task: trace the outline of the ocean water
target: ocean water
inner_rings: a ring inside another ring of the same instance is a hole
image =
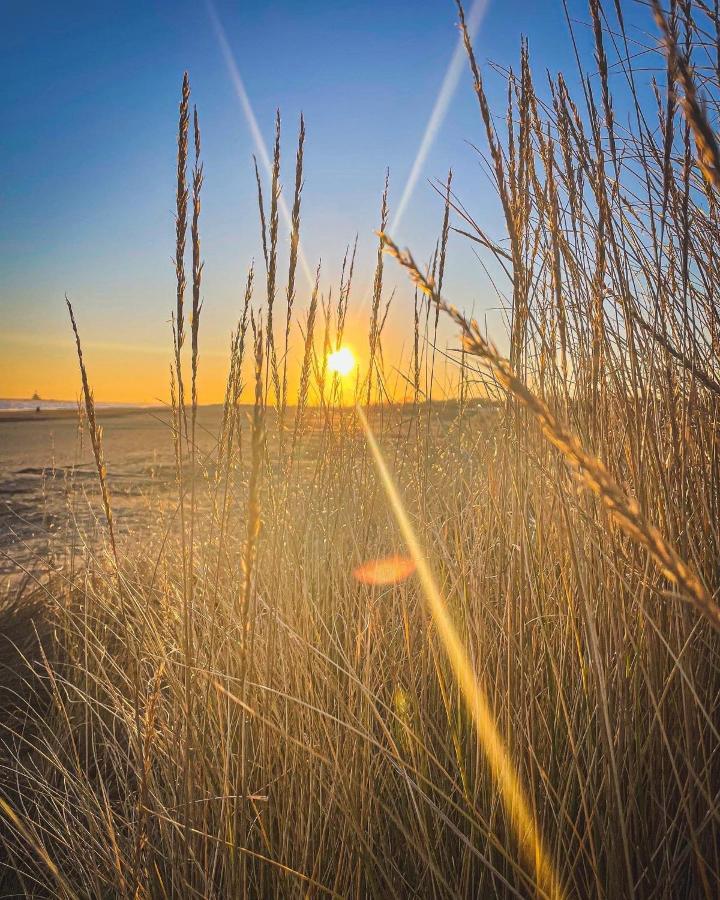
[[[0,398],[0,411],[5,412],[11,412],[16,411],[20,412],[29,411],[34,411],[38,409],[42,411],[75,411],[78,407],[78,401],[74,401],[46,399],[22,399]],[[127,404],[115,403],[105,403],[99,402],[95,404],[97,409],[118,409],[127,408]]]
[[[20,399],[0,399],[0,411],[32,411],[39,407],[43,410],[71,410],[77,408],[77,403],[73,401],[69,401]]]

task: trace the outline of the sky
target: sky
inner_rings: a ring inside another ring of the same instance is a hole
[[[232,58],[266,145],[272,144],[275,109],[282,112],[284,196],[290,205],[298,118],[302,110],[307,128],[301,234],[302,250],[312,270],[322,258],[322,290],[337,282],[345,246],[359,236],[349,338],[360,361],[367,350],[367,301],[372,282],[380,197],[386,166],[390,169],[390,215],[394,239],[424,261],[430,256],[442,223],[442,201],[428,182],[453,170],[456,194],[484,227],[499,237],[503,231],[497,200],[472,145],[483,146],[482,127],[466,63],[422,164],[399,223],[394,219],[458,42],[457,14],[452,0],[284,0],[272,2],[157,0],[68,3],[4,0],[0,48],[2,127],[0,131],[0,397],[76,398],[81,385],[63,296],[71,297],[83,341],[90,378],[98,400],[144,403],[167,399],[171,350],[170,312],[174,307],[174,188],[178,105],[183,71],[188,70],[201,124],[205,173],[201,227],[204,274],[200,345],[200,402],[221,401],[230,331],[237,322],[247,267],[262,260],[252,155],[259,152],[227,61]],[[528,35],[535,73],[575,71],[562,0],[488,0],[475,42],[477,56],[487,74],[491,105],[502,115],[506,98],[501,79],[490,72],[487,61],[516,66],[521,35]],[[450,241],[445,295],[457,305],[485,319],[497,339],[504,328],[498,302],[469,243],[454,235]],[[412,340],[412,290],[396,264],[386,261],[386,290],[397,289],[385,340],[395,358],[408,353]],[[570,1],[582,54],[592,64],[592,40],[585,3]],[[302,320],[309,300],[308,283],[300,271],[296,307]],[[287,229],[281,226],[281,273],[287,257]],[[262,278],[258,278],[255,304],[263,303]],[[632,13],[651,32],[645,10]],[[293,329],[293,353],[303,340],[297,327]],[[441,339],[453,347],[453,331],[448,326]]]

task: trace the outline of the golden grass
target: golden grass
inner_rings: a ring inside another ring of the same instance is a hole
[[[170,513],[158,503],[154,524],[128,535],[112,517],[108,471],[75,316],[70,307],[105,529],[48,581],[0,596],[0,615],[23,652],[0,655],[11,672],[0,739],[1,889],[34,896],[207,897],[279,896],[406,897],[714,897],[720,894],[720,662],[718,601],[720,545],[720,309],[716,290],[720,241],[711,122],[718,109],[717,19],[710,7],[679,4],[661,22],[667,61],[665,96],[633,69],[620,6],[592,1],[593,74],[574,99],[562,75],[536,90],[526,44],[517,71],[482,72],[459,15],[489,154],[485,166],[505,220],[504,234],[487,235],[457,197],[457,179],[439,183],[438,238],[423,269],[385,233],[391,198],[385,179],[363,377],[344,381],[327,369],[327,353],[341,346],[353,293],[355,250],[347,249],[338,288],[297,289],[305,122],[300,120],[286,287],[279,285],[280,118],[278,113],[267,211],[256,166],[265,280],[259,289],[250,268],[240,319],[231,339],[225,402],[213,449],[201,452],[197,416],[201,305],[200,197],[203,175],[196,113],[191,218],[188,222],[189,80],[183,82],[178,133],[176,295],[171,376],[177,497]],[[509,327],[492,342],[477,323],[442,300],[455,240],[472,240],[506,309]],[[382,334],[393,300],[388,252],[407,269],[417,289],[405,370],[394,376]],[[186,232],[191,231],[193,286],[190,348],[184,348]],[[485,84],[504,77],[508,99],[506,119],[492,115]],[[443,311],[464,336],[460,353],[437,346]],[[633,127],[620,127],[612,89],[621,70]],[[302,347],[295,411],[287,402],[292,343]],[[393,376],[408,387],[406,404],[391,403]],[[30,641],[24,607],[38,623],[38,638]],[[82,501],[70,482],[69,510]],[[688,100],[677,109],[675,80]],[[253,404],[239,403],[247,383]]]

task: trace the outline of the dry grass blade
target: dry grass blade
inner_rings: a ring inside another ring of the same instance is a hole
[[[370,405],[372,398],[372,391],[373,377],[378,351],[379,337],[381,329],[380,314],[380,308],[383,286],[383,240],[380,236],[377,252],[377,257],[374,277],[369,340],[370,347],[367,377],[367,404]],[[384,187],[381,204],[381,221],[380,234],[383,234],[388,220],[388,206],[389,170],[386,170]]]
[[[671,67],[683,89],[681,101],[683,112],[693,132],[696,144],[699,164],[704,176],[716,189],[720,189],[720,148],[715,134],[708,120],[705,108],[699,99],[689,60],[678,48],[676,37],[665,16],[658,0],[651,0],[656,21],[662,33]]]
[[[279,218],[280,179],[281,125],[280,111],[276,110],[275,135],[271,182],[268,265],[267,276],[267,315],[265,356],[267,361],[265,400],[267,404],[268,378],[272,377],[276,403],[279,407],[282,401],[280,381],[274,335],[274,323],[273,312],[276,295],[276,291]]]
[[[303,415],[307,404],[310,379],[310,373],[313,351],[314,333],[319,291],[320,263],[318,265],[307,318],[304,349],[298,392],[298,397],[294,422],[290,454],[290,464],[293,459],[298,439],[301,433]]]
[[[290,247],[286,303],[285,341],[284,348],[281,405],[281,441],[283,437],[283,423],[287,401],[287,373],[290,331],[292,319],[293,306],[295,299],[295,279],[299,248],[300,230],[300,213],[303,182],[303,158],[305,135],[305,126],[304,119],[301,113],[296,160],[294,196],[291,217]]]
[[[193,212],[191,228],[193,271],[191,334],[192,356],[192,394],[193,418],[196,419],[197,411],[197,373],[199,349],[198,339],[200,314],[202,307],[200,296],[203,266],[201,258],[200,243],[199,222],[201,207],[201,193],[204,177],[202,164],[200,160],[201,140],[197,109],[194,109],[194,135],[195,161],[193,171]]]
[[[58,895],[61,900],[74,900],[78,895],[71,887],[50,856],[41,841],[35,839],[20,817],[4,798],[0,797],[0,813],[11,822],[14,827],[36,854],[52,875]]]
[[[90,387],[84,362],[80,338],[71,303],[66,295],[65,298],[76,343],[76,348],[80,370],[87,418],[94,460],[96,465],[101,491],[102,502],[110,540],[113,557],[117,568],[118,560],[109,490],[102,443],[102,428],[97,424],[93,394]]]
[[[186,242],[188,194],[187,177],[189,114],[190,85],[187,71],[184,75],[179,113],[178,138],[176,204],[176,235],[175,270],[176,274],[175,347],[175,360],[178,396],[178,407],[183,420],[186,440],[188,435],[184,387],[181,359],[181,352],[184,345],[185,335],[184,295],[186,286],[185,265],[184,259]]]
[[[243,573],[242,600],[240,610],[243,635],[243,658],[247,657],[248,640],[247,635],[253,572],[257,541],[260,531],[260,484],[262,470],[264,439],[264,409],[262,383],[263,359],[263,336],[261,323],[256,323],[253,315],[252,322],[254,338],[254,374],[255,396],[253,410],[251,458],[251,466],[248,495],[247,533],[243,558]]]
[[[454,307],[444,302],[436,292],[431,280],[421,273],[410,253],[401,251],[388,235],[381,235],[387,253],[397,259],[408,272],[413,282],[461,327],[466,351],[486,361],[490,366],[495,379],[531,413],[539,424],[544,435],[561,453],[580,483],[591,490],[606,506],[614,519],[631,539],[648,551],[655,560],[664,576],[678,587],[681,593],[720,631],[720,611],[695,572],[681,557],[655,526],[649,523],[636,500],[627,496],[617,483],[602,461],[586,452],[578,439],[550,409],[544,400],[534,394],[516,374],[510,365],[482,335],[476,322],[465,317]]]

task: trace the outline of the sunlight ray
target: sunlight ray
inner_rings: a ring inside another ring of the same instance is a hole
[[[268,175],[271,175],[272,163],[236,60],[229,43],[226,32],[214,6],[212,0],[206,0],[206,7],[230,77],[262,164]],[[311,290],[314,284],[314,277],[303,250],[301,241],[298,241],[298,259],[308,284]],[[281,192],[278,201],[278,206],[289,232],[291,229],[291,214]]]
[[[477,677],[462,640],[454,624],[417,535],[364,412],[358,404],[356,410],[392,511],[415,567],[430,612],[474,724],[478,743],[487,760],[516,835],[521,852],[534,868],[537,887],[544,895],[555,900],[563,897],[564,893],[553,863],[545,848],[528,800],[497,727],[489,701]]]
[[[457,87],[464,64],[465,52],[462,35],[460,35],[427,124],[408,178],[406,183],[390,229],[390,233],[397,234],[404,214],[409,204],[422,171],[425,161],[441,127]],[[489,0],[475,0],[467,20],[467,26],[471,39],[475,37],[486,12]]]

